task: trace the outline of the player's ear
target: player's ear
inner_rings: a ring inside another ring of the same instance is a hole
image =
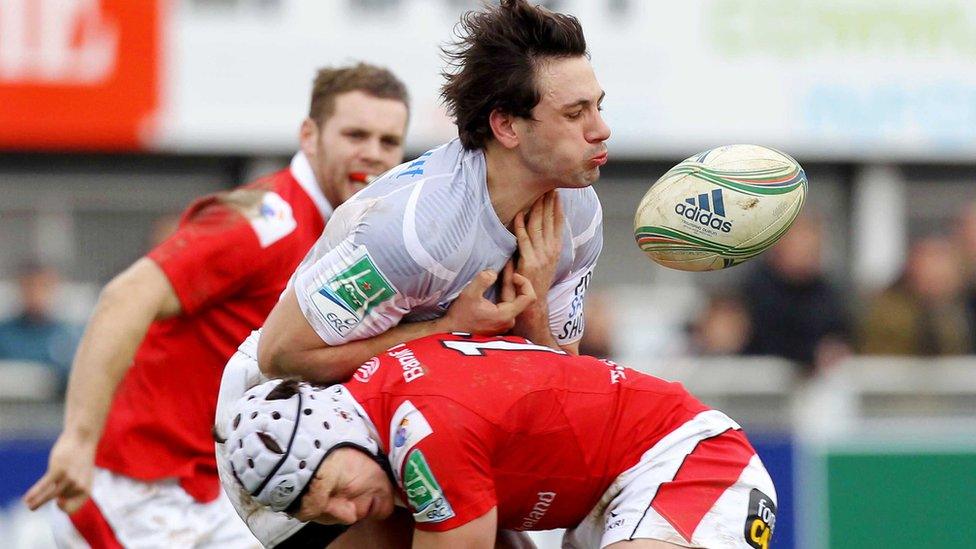
[[[299,134],[301,151],[309,158],[314,158],[316,147],[319,137],[319,128],[317,123],[310,118],[305,118],[301,124]]]
[[[494,138],[504,147],[510,149],[518,146],[519,142],[518,134],[515,127],[516,117],[495,108],[489,115],[489,123],[493,133]]]

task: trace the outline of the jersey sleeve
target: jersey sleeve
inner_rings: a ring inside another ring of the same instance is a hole
[[[308,322],[323,341],[333,346],[378,335],[397,325],[404,316],[419,304],[440,296],[431,286],[429,276],[405,251],[398,218],[388,216],[390,209],[373,207],[379,202],[345,204],[337,210],[308,261],[302,263],[293,281],[299,305]]]
[[[572,235],[572,258],[571,266],[566,275],[554,282],[547,295],[549,307],[550,330],[560,345],[570,344],[581,339],[584,329],[584,318],[583,314],[585,293],[603,246],[602,221],[602,209],[596,194],[591,187],[572,191],[560,196],[568,202],[564,206]]]
[[[389,443],[391,463],[401,495],[414,517],[416,529],[428,531],[444,531],[459,527],[481,516],[497,504],[490,462],[491,451],[486,441],[492,440],[491,426],[485,420],[450,400],[427,398],[416,406],[409,400],[403,400],[391,418]]]
[[[200,200],[192,205],[184,215],[176,232],[148,254],[149,258],[159,265],[171,283],[185,313],[191,314],[238,291],[261,268],[260,263],[268,260],[255,229],[244,214],[224,202],[218,194]]]

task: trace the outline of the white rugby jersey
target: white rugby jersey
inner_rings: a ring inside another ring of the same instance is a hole
[[[485,158],[482,150],[465,151],[457,138],[387,172],[334,211],[325,230],[290,280],[304,315],[322,340],[332,346],[381,334],[402,321],[422,321],[442,316],[467,283],[481,270],[500,271],[518,248],[515,236],[499,221],[487,191]],[[579,340],[583,332],[583,297],[602,246],[602,209],[593,188],[558,189],[565,219],[563,249],[548,297],[551,332],[561,345]],[[485,295],[495,301],[497,286]]]

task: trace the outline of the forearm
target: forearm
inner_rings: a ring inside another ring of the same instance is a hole
[[[182,308],[168,280],[156,264],[145,257],[111,281],[103,290],[74,357],[67,390],[64,431],[83,440],[97,440],[101,433],[116,389],[130,366],[137,350],[153,320],[177,315]]]
[[[64,430],[85,439],[97,440],[100,436],[115,390],[128,369],[140,342],[144,337],[152,320],[152,315],[138,309],[131,300],[127,300],[122,296],[102,295],[86,329],[75,356],[69,380],[66,399],[65,422]]]
[[[383,333],[371,338],[353,341],[340,345],[295,352],[284,357],[278,362],[282,375],[300,377],[307,380],[322,383],[340,382],[349,378],[364,362],[396,345],[432,334],[449,331],[444,318],[429,321],[400,324]]]

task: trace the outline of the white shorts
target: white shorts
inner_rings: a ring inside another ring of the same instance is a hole
[[[130,548],[238,548],[257,549],[261,546],[235,514],[227,498],[222,495],[212,502],[200,503],[185,492],[175,479],[146,482],[119,475],[105,469],[95,468],[91,498],[76,512],[69,516],[53,505],[50,505],[53,535],[58,547],[64,549],[132,547]]]
[[[218,471],[223,489],[233,507],[256,538],[266,547],[272,547],[284,541],[294,534],[306,524],[283,513],[273,511],[255,502],[233,477],[228,453],[224,445],[217,443],[216,448],[216,458]],[[234,403],[249,389],[270,380],[260,372],[257,361],[257,343],[260,336],[260,331],[254,331],[240,346],[238,350],[230,359],[224,369],[218,397],[215,422],[220,438],[226,439],[226,434],[220,431],[231,420],[230,411]]]
[[[735,421],[719,411],[712,410],[703,412],[666,436],[645,453],[637,464],[620,475],[603,495],[599,503],[577,527],[566,532],[563,541],[563,548],[605,547],[619,541],[638,539],[655,539],[687,547],[767,549],[775,526],[776,496],[772,480]]]

